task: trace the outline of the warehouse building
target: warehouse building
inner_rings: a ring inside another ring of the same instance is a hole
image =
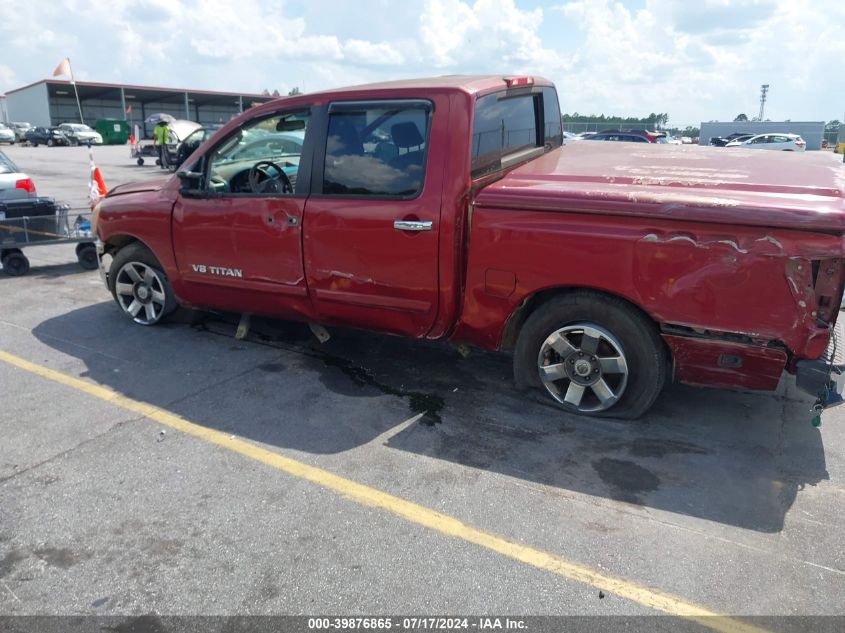
[[[145,118],[156,113],[167,113],[178,119],[187,119],[206,125],[224,123],[253,105],[272,100],[271,96],[246,93],[208,91],[76,81],[76,85],[84,122],[92,126],[98,119],[125,119],[133,125],[140,125],[147,137],[153,126],[144,124]],[[51,126],[66,122],[79,122],[80,118],[73,85],[65,80],[47,79],[7,92],[5,96],[5,115],[9,121],[26,121],[35,126]]]
[[[724,137],[733,133],[750,134],[779,133],[798,134],[805,140],[807,150],[820,150],[824,134],[825,122],[759,121],[742,121],[724,122],[713,121],[700,123],[699,145],[709,145],[711,137]]]

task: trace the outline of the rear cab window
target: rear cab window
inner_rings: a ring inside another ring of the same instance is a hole
[[[560,146],[563,138],[560,112],[556,90],[550,86],[535,86],[503,90],[479,97],[476,101],[473,121],[471,174],[473,179],[485,176]]]

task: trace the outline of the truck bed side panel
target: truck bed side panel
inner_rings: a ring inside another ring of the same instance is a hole
[[[474,209],[470,231],[468,276],[462,318],[452,338],[492,349],[500,347],[504,325],[517,307],[537,292],[554,288],[592,288],[623,297],[644,310],[658,323],[742,335],[759,342],[780,341],[797,356],[815,358],[823,351],[828,339],[827,328],[816,323],[813,281],[813,261],[842,257],[842,238],[834,235],[758,227],[676,222],[617,216],[591,216],[587,214],[478,208]]]

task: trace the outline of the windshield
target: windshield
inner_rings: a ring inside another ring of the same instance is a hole
[[[223,144],[216,152],[215,163],[221,163],[260,159],[270,159],[285,158],[292,164],[298,165],[305,134],[304,130],[296,130],[279,132],[274,129],[279,122],[279,118],[273,118],[261,122],[253,127],[245,129],[236,134]],[[289,116],[284,120],[292,121],[299,117]],[[303,116],[303,123],[307,120],[307,116]]]
[[[92,128],[86,125],[82,124],[70,124],[69,126],[73,131],[78,132],[93,132]]]

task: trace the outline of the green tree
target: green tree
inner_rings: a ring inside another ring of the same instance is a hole
[[[302,93],[298,86],[295,86],[288,92],[288,96],[294,96],[302,94]]]
[[[735,117],[734,121],[737,122],[746,122],[749,120],[746,114],[744,113],[740,113]]]

